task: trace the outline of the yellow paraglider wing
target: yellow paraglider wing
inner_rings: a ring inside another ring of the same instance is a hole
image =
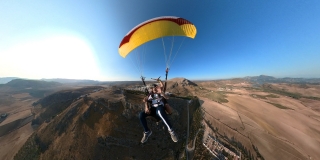
[[[195,38],[197,31],[195,25],[185,19],[177,17],[160,17],[152,19],[151,19],[140,24],[134,28],[124,37],[119,46],[119,54],[124,58],[133,50],[139,46],[149,41],[159,38],[167,36],[184,36],[192,38]]]

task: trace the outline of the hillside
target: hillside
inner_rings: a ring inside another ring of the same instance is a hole
[[[246,79],[241,80],[237,79],[197,82],[202,92],[198,94],[205,112],[206,129],[207,133],[205,135],[209,140],[208,146],[214,148],[218,146],[210,136],[219,141],[219,144],[226,146],[235,153],[241,151],[242,156],[245,154],[250,157],[259,157],[259,159],[316,159],[320,156],[318,150],[320,147],[320,131],[319,120],[320,114],[319,110],[320,98],[320,86],[316,83],[295,83],[297,82],[287,83],[281,82],[274,78],[261,76],[265,81],[257,86],[255,82]],[[274,83],[269,82],[274,79]],[[220,151],[215,150],[217,154]]]
[[[11,132],[18,129],[27,124],[33,119],[34,113],[31,112],[32,104],[40,98],[52,93],[56,91],[61,85],[61,84],[54,82],[55,83],[32,80],[14,79],[7,83],[2,85],[0,88],[0,115],[5,114],[5,117],[0,117],[0,137],[6,135]]]
[[[104,89],[74,101],[61,112],[48,121],[42,124],[28,140],[15,157],[15,159],[85,159],[174,159],[185,156],[184,148],[187,136],[187,100],[179,98],[172,98],[168,101],[174,109],[174,111],[170,118],[176,131],[179,136],[179,141],[176,143],[172,142],[169,133],[162,123],[158,125],[150,119],[147,121],[153,133],[146,144],[140,144],[143,130],[138,118],[138,114],[143,108],[141,101],[143,97],[142,92],[129,91],[113,89]],[[196,99],[190,105],[190,119],[193,119],[195,111],[200,109]],[[55,102],[54,97],[49,97],[40,101],[37,105],[45,103],[51,104]],[[196,131],[200,127],[199,123],[191,121],[191,129]],[[195,132],[191,132],[190,137],[194,136]],[[200,157],[206,155],[196,155]]]
[[[57,115],[59,114],[72,104],[73,102],[81,97],[87,96],[95,90],[102,89],[102,87],[98,86],[92,86],[90,87],[86,87],[78,89],[70,90],[63,90],[47,96],[33,103],[34,108],[33,109],[33,113],[35,117],[32,121],[32,125],[39,125],[43,123],[45,121],[49,121]]]
[[[59,84],[55,83],[51,83],[33,80],[14,79],[9,82],[5,84],[0,84],[0,115],[6,115],[0,117],[0,159],[12,159],[13,157],[25,142],[29,136],[34,132],[31,126],[31,122],[35,116],[32,111],[33,107],[32,104],[41,98],[51,94],[59,90],[63,89],[70,88],[69,86],[63,86]]]
[[[49,82],[37,80],[33,80],[19,79],[14,79],[7,83],[6,82],[6,86],[18,89],[33,89],[48,88],[60,86],[61,84],[57,82]]]
[[[320,78],[292,78],[288,77],[282,78],[276,78],[271,76],[263,75],[259,75],[261,76],[246,77],[243,79],[251,81],[253,83],[263,84],[266,83],[305,83],[320,84]]]
[[[65,83],[68,84],[79,84],[94,85],[98,85],[99,83],[99,81],[91,80],[86,80],[72,79],[68,79],[56,78],[54,79],[41,79],[42,81],[51,82]]]
[[[168,81],[168,92],[172,93],[168,102],[174,109],[173,114],[169,116],[180,139],[178,143],[173,143],[167,130],[161,122],[158,126],[151,118],[147,121],[153,133],[146,144],[140,144],[143,130],[138,118],[138,114],[143,108],[142,100],[144,96],[142,91],[134,91],[142,88],[134,87],[135,83],[123,83],[107,88],[86,88],[61,91],[41,99],[34,104],[35,119],[33,121],[34,126],[39,125],[39,127],[20,150],[15,159],[151,159],[184,159],[187,155],[196,159],[211,159],[216,154],[221,159],[227,158],[231,159],[241,154],[241,159],[302,159],[319,157],[320,128],[318,123],[320,119],[320,86],[315,83],[264,83],[260,85],[245,79],[236,79],[209,81],[199,81],[193,82],[184,78],[176,78]],[[187,129],[188,116],[187,108],[189,99],[194,99],[190,105],[190,133],[188,137]],[[187,154],[185,154],[187,138],[188,142]]]
[[[0,80],[0,84],[5,84],[9,82],[14,79],[18,79],[18,77],[1,77]]]
[[[296,81],[284,83],[284,80],[266,76],[258,77],[260,84],[247,79],[232,79],[208,81],[196,81],[197,86],[191,87],[179,86],[178,88],[187,90],[188,92],[198,96],[205,113],[204,117],[206,132],[203,137],[208,147],[214,150],[213,153],[225,152],[224,155],[218,158],[222,159],[231,155],[238,155],[241,151],[241,156],[261,159],[315,159],[320,156],[318,150],[320,146],[320,128],[319,124],[320,110],[320,85],[316,83],[310,83],[306,80],[302,79],[293,79]],[[222,145],[234,153],[228,154],[224,151],[217,149],[218,145]],[[286,78],[286,80],[292,80],[292,78]],[[212,139],[217,139],[218,143]]]
[[[10,94],[27,93],[36,98],[40,98],[44,97],[49,94],[66,87],[60,83],[56,82],[49,82],[37,80],[16,79],[15,79],[14,79],[9,82],[5,84],[0,85],[0,93]]]
[[[196,87],[197,89],[197,84],[187,79],[183,78],[174,78],[167,81],[167,92],[171,92],[179,96],[192,96],[196,94],[193,94],[193,90],[194,91]]]

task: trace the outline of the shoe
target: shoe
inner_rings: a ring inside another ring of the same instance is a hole
[[[171,131],[169,131],[170,134],[173,141],[176,142],[178,141],[178,138],[176,134],[172,129]]]
[[[146,133],[146,132],[143,133],[143,137],[141,141],[141,143],[145,143],[148,139],[148,138],[152,133],[152,131],[150,131]]]

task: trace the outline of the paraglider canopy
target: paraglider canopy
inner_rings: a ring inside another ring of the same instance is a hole
[[[197,33],[196,26],[189,21],[183,18],[172,16],[162,16],[145,21],[136,26],[127,33],[122,40],[119,46],[118,53],[124,58],[133,51],[133,50],[142,45],[156,39],[161,38],[164,50],[166,69],[165,71],[166,73],[165,81],[167,81],[168,71],[169,73],[170,64],[174,61],[175,55],[171,61],[172,49],[173,49],[174,37],[178,36],[182,36],[183,38],[188,37],[194,39]],[[137,56],[137,61],[140,61],[139,65],[136,65],[137,69],[140,69],[142,83],[146,86],[145,81],[145,77],[143,77],[142,68],[143,64],[144,56]],[[169,56],[167,57],[165,48],[165,44],[163,38],[165,37],[172,37],[171,47]],[[164,93],[166,90],[166,86],[167,82],[165,82],[164,89]],[[148,94],[148,90],[146,88],[144,93]],[[176,53],[177,54],[182,44],[182,42]]]
[[[195,26],[189,21],[185,19],[179,17],[169,16],[162,16],[164,17],[159,17],[148,20],[138,25],[128,32],[121,42],[119,46],[119,54],[124,58],[133,50],[139,46],[145,43],[153,40],[159,38],[167,36],[183,36],[191,38],[195,38],[197,31]]]

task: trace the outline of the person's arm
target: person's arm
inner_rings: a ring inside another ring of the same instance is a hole
[[[160,84],[161,91],[164,91],[164,87],[163,83],[159,78],[158,81]]]
[[[150,96],[146,96],[145,98],[144,96],[143,102],[148,102],[148,97]]]
[[[145,110],[144,108],[145,112],[145,113],[150,114],[150,111],[148,107],[148,102],[145,102]]]
[[[163,83],[159,78],[158,82],[159,80],[161,90],[161,94],[165,99],[169,99],[170,98],[166,95],[165,95],[164,90],[163,86],[164,87]]]
[[[144,107],[145,113],[150,114],[150,111],[148,105],[148,97],[145,97],[143,101],[144,101],[145,109]]]

